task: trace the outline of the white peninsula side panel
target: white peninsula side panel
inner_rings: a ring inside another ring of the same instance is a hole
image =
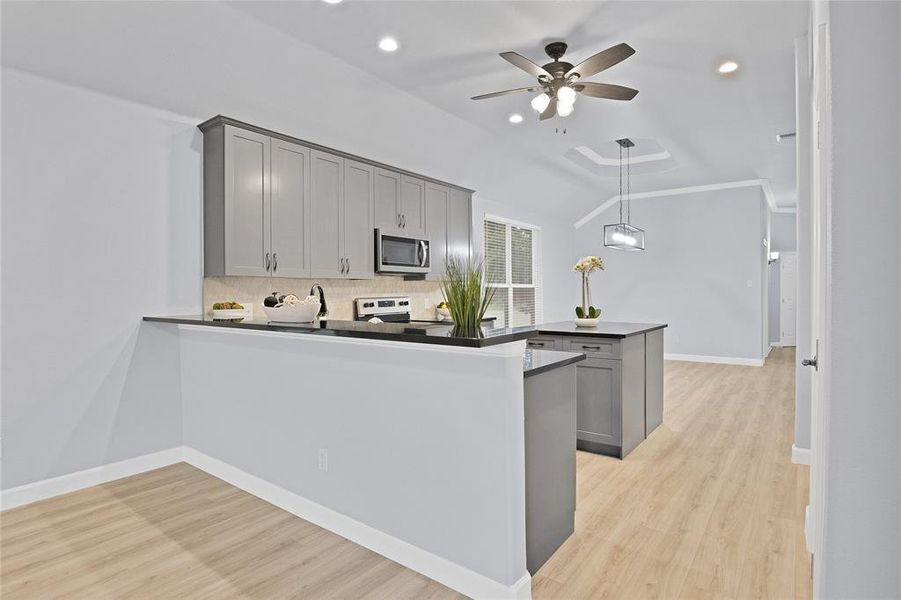
[[[348,339],[286,333],[220,331],[212,328],[179,326],[185,446],[198,457],[215,465],[210,471],[242,487],[263,486],[267,491],[258,495],[322,525],[468,595],[479,597],[529,597],[530,578],[526,570],[522,341],[481,349],[463,349],[423,344]],[[242,485],[241,478],[256,482]]]

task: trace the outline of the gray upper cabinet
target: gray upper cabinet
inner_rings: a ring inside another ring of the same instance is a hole
[[[401,174],[376,167],[374,174],[374,197],[375,227],[385,230],[400,230],[400,225]]]
[[[225,231],[223,275],[267,275],[271,264],[270,237],[270,138],[255,133],[227,127],[225,132],[224,163],[224,227]]]
[[[342,207],[344,192],[344,158],[314,150],[311,156],[311,205],[310,220],[316,225],[311,228],[311,277],[343,277],[343,252],[341,235]]]
[[[444,275],[447,253],[448,215],[450,191],[448,187],[428,182],[425,187],[426,236],[429,240],[429,245],[431,253],[431,273],[426,277],[430,279],[439,279]]]
[[[451,187],[448,206],[447,221],[447,255],[464,259],[468,259],[471,254],[472,204],[472,193]]]
[[[402,171],[372,161],[218,115],[198,126],[203,133],[204,276],[267,276],[365,279],[374,277],[374,232],[375,228],[432,240],[433,277],[443,273],[446,252],[470,248],[471,192]]]
[[[350,160],[345,160],[344,177],[345,175],[342,237],[344,264],[344,277],[357,279],[374,277],[374,261],[373,222],[374,204],[373,200],[374,168],[369,165]]]
[[[425,181],[402,174],[401,181],[401,201],[400,206],[401,230],[405,233],[412,235],[424,235],[426,227]]]
[[[309,190],[311,149],[293,143],[277,139],[271,139],[271,249],[272,253],[270,273],[274,276],[285,277],[304,277],[310,274],[309,255],[309,235],[310,195]]]

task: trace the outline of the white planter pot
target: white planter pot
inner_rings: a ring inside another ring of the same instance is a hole
[[[596,327],[599,321],[599,318],[576,318],[574,321],[577,327]]]

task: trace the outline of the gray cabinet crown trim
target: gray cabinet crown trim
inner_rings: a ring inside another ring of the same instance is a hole
[[[306,146],[312,149],[321,151],[381,168],[467,192],[474,194],[474,190],[382,163],[346,152],[328,147],[305,140],[263,128],[222,115],[218,115],[198,125],[199,129],[204,133],[210,129],[220,125],[229,125],[271,137]]]

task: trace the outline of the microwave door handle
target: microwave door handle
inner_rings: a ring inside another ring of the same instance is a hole
[[[425,240],[420,240],[419,242],[421,253],[421,262],[420,266],[424,268],[426,266],[428,257],[428,246]]]

